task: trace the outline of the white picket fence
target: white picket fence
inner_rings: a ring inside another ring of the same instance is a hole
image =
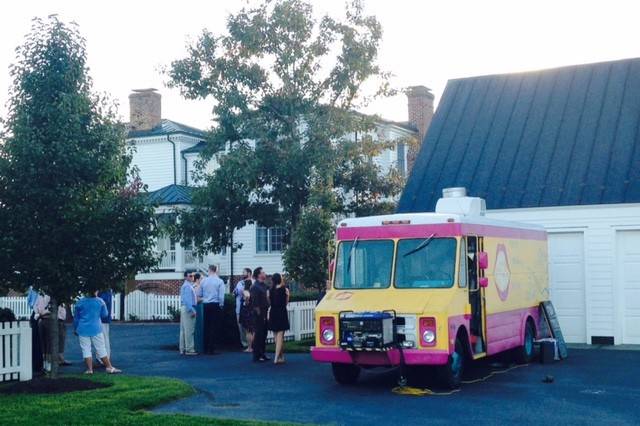
[[[136,290],[125,297],[125,321],[136,320],[146,321],[153,320],[169,320],[173,317],[169,311],[170,306],[176,310],[180,310],[180,297],[176,295],[156,295]],[[300,340],[314,336],[315,331],[314,324],[314,317],[315,301],[303,301],[299,302],[291,302],[287,307],[290,326],[290,330],[285,333],[285,339],[290,340]],[[119,307],[119,295],[114,295],[114,304],[117,299]],[[272,333],[269,333],[267,340],[272,341],[273,338]]]
[[[28,306],[27,301],[27,297],[0,297],[0,308],[9,308],[13,312],[17,319],[30,319],[31,311]],[[112,319],[120,319],[120,300],[119,295],[114,295],[112,303]]]
[[[125,296],[124,311],[124,321],[130,321],[135,320],[140,321],[169,320],[173,318],[169,306],[179,311],[181,298],[177,295],[157,295],[136,290]],[[285,340],[299,340],[312,337],[315,331],[314,324],[314,315],[315,301],[303,301],[299,302],[291,302],[287,307],[290,326],[290,330],[285,333]],[[0,307],[10,308],[18,318],[29,318],[31,312],[28,309],[26,297],[0,297]],[[112,319],[120,319],[121,294],[114,294],[112,304]],[[268,340],[272,341],[272,336],[269,332]]]
[[[169,311],[169,307],[173,307],[176,311],[180,309],[180,296],[176,295],[157,295],[136,290],[125,296],[125,314],[124,321],[139,320],[143,321],[156,320],[169,320],[173,318]],[[120,294],[114,295],[114,301],[120,299]]]
[[[19,379],[21,381],[31,380],[32,376],[32,358],[31,347],[32,331],[28,321],[17,321],[15,322],[0,322],[0,382]]]
[[[18,319],[27,319],[31,316],[31,311],[28,306],[26,297],[0,297],[0,308],[9,308],[14,314]]]
[[[314,315],[314,311],[316,303],[315,301],[303,301],[299,302],[290,302],[287,307],[290,326],[289,330],[285,332],[285,340],[293,340],[297,341],[309,338],[314,336],[315,332]],[[273,333],[269,331],[267,338],[267,342],[273,342]]]

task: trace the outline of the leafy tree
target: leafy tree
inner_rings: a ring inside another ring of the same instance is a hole
[[[328,277],[329,262],[327,249],[333,236],[334,228],[331,217],[324,209],[312,207],[304,210],[292,238],[291,243],[284,255],[284,262],[286,269],[293,279],[305,284],[305,286],[314,288],[320,291],[325,288]]]
[[[142,185],[132,172],[128,172],[130,157],[125,141],[124,126],[118,123],[114,110],[105,99],[93,94],[86,64],[85,42],[74,25],[68,25],[53,16],[45,20],[35,19],[23,45],[17,49],[17,62],[9,69],[13,79],[6,129],[0,142],[0,265],[0,287],[24,290],[30,285],[51,296],[51,312],[56,313],[58,304],[71,301],[81,293],[89,293],[108,287],[115,288],[132,275],[155,264],[154,245],[155,228],[153,209],[140,194]],[[57,327],[53,326],[52,353],[57,354]],[[53,325],[57,320],[55,314],[50,317]],[[56,374],[56,365],[54,361],[52,375]]]
[[[384,201],[400,192],[400,179],[395,173],[384,175],[370,159],[389,145],[375,135],[375,118],[354,112],[373,98],[390,94],[388,76],[376,63],[382,30],[376,18],[365,14],[359,0],[347,5],[345,19],[339,20],[326,16],[316,20],[310,3],[300,0],[274,0],[241,10],[227,18],[226,33],[216,35],[206,30],[190,48],[187,57],[173,62],[168,70],[169,85],[180,89],[184,96],[191,99],[213,99],[214,125],[196,177],[204,186],[194,191],[193,209],[181,213],[179,236],[188,242],[194,241],[202,252],[217,252],[229,245],[234,230],[254,221],[264,226],[282,226],[287,230],[297,229],[304,208],[309,205],[313,187],[324,187],[322,207],[332,214],[364,213],[390,207]],[[213,160],[219,166],[211,173],[205,165]]]

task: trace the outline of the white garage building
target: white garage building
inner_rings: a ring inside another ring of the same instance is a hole
[[[549,233],[549,269],[551,298],[559,314],[564,337],[568,342],[591,343],[640,344],[640,204],[618,204],[572,207],[556,207],[492,211],[489,216],[542,224]]]
[[[605,344],[640,344],[640,58],[523,73],[475,77],[449,81],[399,205],[399,212],[432,211],[443,187],[465,186],[470,195],[486,198],[488,216],[540,224],[549,231],[549,264],[551,297],[558,312],[563,333],[567,342]]]

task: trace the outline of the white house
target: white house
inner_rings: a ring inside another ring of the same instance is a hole
[[[432,211],[443,187],[465,186],[471,195],[485,198],[490,217],[534,223],[544,226],[549,232],[549,265],[551,298],[557,310],[565,339],[570,342],[602,344],[640,344],[640,58],[523,73],[474,77],[449,81],[399,204],[399,212]]]
[[[152,201],[159,205],[157,212],[162,219],[175,220],[172,215],[176,208],[187,208],[191,203],[191,190],[199,183],[193,181],[192,172],[195,168],[195,164],[205,146],[205,133],[200,130],[161,117],[161,95],[154,89],[133,90],[130,96],[130,117],[128,141],[135,149],[132,164],[138,168],[141,179],[148,187]],[[283,271],[282,257],[284,230],[279,228],[265,228],[250,224],[234,233],[233,240],[242,244],[242,248],[233,253],[229,250],[203,257],[195,257],[191,247],[182,247],[179,242],[164,238],[158,241],[158,249],[165,254],[157,269],[149,273],[141,273],[136,276],[137,287],[176,287],[186,269],[206,270],[208,264],[218,264],[221,275],[239,276],[244,267],[263,266],[268,273]],[[374,159],[385,172],[394,167],[407,174],[412,157],[403,141],[410,137],[422,139],[433,114],[433,96],[427,88],[419,86],[408,91],[409,105],[409,115],[414,122],[397,122],[382,120],[377,123],[376,133],[378,137],[399,142],[393,148],[386,150]],[[217,166],[214,158],[206,166],[212,170]]]

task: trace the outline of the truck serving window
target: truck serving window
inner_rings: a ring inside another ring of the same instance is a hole
[[[395,286],[399,288],[444,288],[451,287],[454,281],[456,253],[456,240],[452,238],[435,238],[429,237],[422,239],[407,239],[398,241],[398,252],[396,260],[396,269]]]
[[[356,240],[339,242],[336,266],[335,289],[362,289],[385,288],[390,287],[392,262],[394,247],[393,241],[389,240]]]

